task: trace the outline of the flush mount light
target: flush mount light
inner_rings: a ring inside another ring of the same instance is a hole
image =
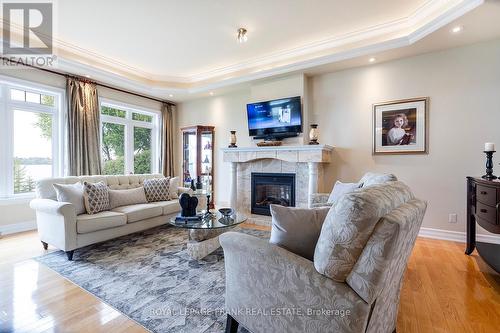
[[[456,34],[462,32],[463,28],[462,26],[456,26],[452,28],[451,31],[452,33]]]
[[[243,43],[247,41],[248,37],[247,36],[247,30],[244,28],[239,28],[238,30],[238,34],[237,39],[239,43]]]
[[[376,58],[372,57],[371,58],[370,57],[368,61],[371,63],[375,62],[376,60]]]

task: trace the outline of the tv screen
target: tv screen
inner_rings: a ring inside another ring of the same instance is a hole
[[[302,132],[301,111],[301,102],[300,95],[296,97],[286,98],[269,101],[247,104],[247,112],[249,132],[249,136],[272,136],[273,134],[296,133]]]

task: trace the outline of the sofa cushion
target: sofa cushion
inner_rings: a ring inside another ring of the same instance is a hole
[[[270,205],[270,209],[272,217],[272,225],[271,234],[269,242],[275,244],[312,261],[316,244],[321,231],[321,227],[330,207],[323,208],[307,209],[291,207],[286,207],[278,205]]]
[[[318,272],[339,282],[344,282],[360,255],[378,221],[393,210],[413,198],[411,190],[403,182],[388,182],[359,189],[342,197],[329,211],[322,228],[316,247],[314,255],[314,265]]]
[[[112,210],[114,212],[124,213],[127,217],[127,223],[131,223],[135,222],[154,217],[161,216],[163,212],[162,207],[152,204],[138,204],[134,205],[131,205],[119,207]]]
[[[144,188],[146,196],[148,202],[169,201],[170,199],[170,178],[169,177],[165,178],[146,179],[144,182]]]
[[[393,174],[381,173],[377,173],[367,172],[361,179],[359,182],[359,186],[361,187],[365,187],[373,185],[385,183],[391,181],[398,181],[397,177]]]
[[[84,184],[84,201],[87,214],[93,214],[110,209],[109,198],[109,190],[107,186],[104,182],[93,183],[89,183],[85,181]]]
[[[85,214],[79,215],[76,219],[77,229],[77,233],[83,234],[105,229],[117,227],[125,225],[127,221],[126,215],[121,213],[107,211],[91,214],[93,215]]]
[[[164,215],[168,215],[180,212],[181,208],[178,200],[171,200],[169,201],[162,201],[151,203],[151,205],[153,205],[158,206],[162,208],[162,214]]]
[[[343,183],[337,180],[332,190],[327,201],[327,203],[335,204],[342,196],[355,190],[360,187],[359,183]]]
[[[78,182],[73,184],[53,184],[54,189],[55,189],[58,202],[68,202],[74,205],[75,209],[77,215],[84,214],[86,211],[84,203],[84,186]]]
[[[179,191],[180,182],[180,178],[178,177],[172,177],[174,178],[170,178],[169,191],[170,200],[171,199],[178,199],[179,197],[178,191]]]
[[[123,190],[109,190],[109,197],[111,209],[122,206],[147,203],[147,201],[143,187],[136,188]]]

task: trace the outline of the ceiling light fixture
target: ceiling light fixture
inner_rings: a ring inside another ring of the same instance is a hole
[[[237,39],[239,43],[243,43],[247,41],[248,39],[247,34],[247,30],[244,28],[239,28],[238,30],[238,34]]]
[[[456,26],[452,28],[451,31],[452,33],[457,34],[455,33],[460,33],[463,29],[463,27],[461,26]]]
[[[212,92],[209,92],[209,95],[212,96],[214,95],[214,92],[210,91]]]
[[[371,63],[375,62],[376,60],[376,58],[372,57],[371,58],[370,57],[368,61]]]
[[[169,94],[169,96],[170,98],[174,96],[173,94]]]

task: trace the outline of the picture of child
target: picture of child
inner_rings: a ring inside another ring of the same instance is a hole
[[[400,110],[383,112],[383,146],[408,145],[415,142],[414,137],[415,122],[408,119],[410,116],[411,120],[415,120],[415,109],[409,109],[407,110]]]

